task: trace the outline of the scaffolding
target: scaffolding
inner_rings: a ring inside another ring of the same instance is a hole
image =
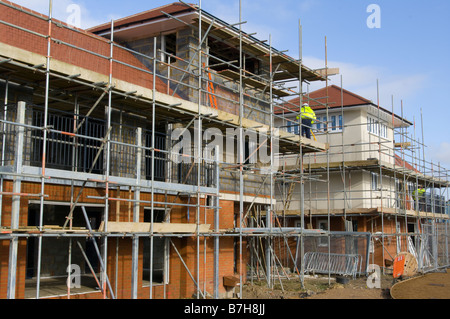
[[[367,275],[373,232],[330,231],[331,202],[330,173],[352,169],[344,157],[348,145],[331,145],[329,129],[322,133],[327,138],[322,143],[285,130],[290,125],[301,127],[301,122],[284,115],[301,116],[300,108],[306,95],[303,90],[303,82],[324,81],[328,87],[328,64],[322,72],[304,67],[302,59],[302,27],[299,21],[299,59],[295,60],[262,41],[244,32],[240,5],[238,23],[229,25],[196,6],[177,4],[195,16],[193,24],[163,7],[157,13],[186,29],[186,37],[196,37],[196,47],[188,46],[186,57],[173,50],[170,34],[152,35],[146,53],[139,49],[142,44],[120,45],[118,29],[113,21],[92,32],[75,28],[52,18],[52,0],[49,0],[49,15],[43,16],[1,0],[2,12],[12,11],[36,22],[33,28],[11,20],[6,14],[1,16],[0,25],[6,32],[37,42],[39,48],[28,49],[2,43],[0,67],[4,93],[3,111],[1,115],[2,141],[0,199],[1,241],[9,242],[7,299],[18,296],[18,256],[23,240],[37,248],[31,276],[34,288],[28,298],[44,298],[42,271],[48,261],[43,259],[46,240],[58,239],[67,250],[67,281],[71,280],[75,257],[86,263],[94,283],[104,298],[121,298],[127,290],[132,298],[143,298],[139,277],[144,271],[148,290],[144,298],[170,298],[167,264],[176,260],[194,286],[196,298],[221,298],[220,252],[225,241],[235,247],[235,273],[239,276],[239,298],[245,281],[263,278],[271,288],[277,279],[290,278],[289,267],[304,285],[304,277],[312,264],[305,265],[305,257],[325,250],[328,278],[339,257],[357,262],[343,274]],[[327,183],[326,197],[328,229],[306,228],[307,209],[305,205],[314,193],[311,189],[315,183]],[[205,156],[203,134],[209,128],[233,129],[238,150],[236,156],[230,160],[216,147]],[[363,169],[393,172],[405,179],[415,178],[448,193],[448,171],[431,169],[431,177],[408,173],[402,168],[390,168],[377,164]],[[121,242],[130,239],[130,289],[119,281],[119,263],[124,263]],[[424,147],[423,141],[412,148],[401,148],[403,163],[410,162],[404,151],[413,150],[412,165],[425,167],[425,157],[416,162],[419,147]],[[183,138],[192,132],[194,142],[177,149],[168,133],[176,130]],[[265,145],[271,154],[264,166],[249,159]],[[433,238],[443,235],[437,223],[427,231],[423,246],[434,244]],[[64,221],[46,220],[50,204],[65,212]],[[326,178],[316,176],[323,167],[315,168],[309,159],[325,157]],[[298,200],[300,205],[296,212],[301,223],[292,226],[289,216],[290,205]],[[225,229],[221,222],[228,202],[232,202],[231,213],[232,226]],[[249,133],[261,137],[258,146],[246,143]],[[330,159],[335,154],[342,154],[342,164],[334,168]],[[378,146],[378,155],[387,153],[382,140],[367,143]],[[448,249],[441,249],[447,260],[434,264],[433,269],[448,265]],[[67,291],[59,293],[68,298],[79,291],[67,284]],[[405,207],[399,204],[397,218],[409,218]],[[98,66],[101,72],[94,72],[83,67],[85,61]],[[412,141],[400,127],[401,146]],[[294,168],[285,166],[285,157],[295,157]],[[28,205],[28,221],[21,214],[22,205]],[[234,51],[229,59],[213,53]],[[293,108],[286,103],[296,96],[299,102]],[[61,61],[61,53],[69,55],[74,62]],[[386,234],[382,231],[381,240],[402,234]],[[159,259],[155,260],[155,254],[170,251]],[[448,246],[448,235],[438,242]],[[351,192],[344,187],[345,202]],[[289,188],[278,197],[277,189]],[[65,207],[60,199],[66,190]],[[212,268],[212,285],[207,274]],[[259,67],[256,61],[264,61],[265,67]],[[95,258],[88,257],[88,245]],[[195,258],[186,258],[190,249]],[[140,270],[140,263],[144,263],[148,269]],[[78,37],[92,44],[86,46]],[[422,232],[408,236],[423,236]],[[282,210],[275,208],[281,202]],[[278,145],[279,153],[273,151]]]
[[[344,104],[344,97],[354,93],[343,90],[342,77],[340,87],[335,86],[329,88],[339,92],[339,99],[334,91],[333,103],[328,103],[328,98],[316,98],[320,89],[307,98],[309,103],[316,106],[318,113],[322,115],[314,126],[313,130],[318,140],[330,142],[329,151],[318,154],[308,154],[304,161],[304,172],[312,177],[307,183],[309,190],[304,197],[291,198],[292,186],[285,178],[282,183],[290,186],[289,192],[280,191],[281,197],[287,199],[277,209],[289,218],[298,218],[297,207],[308,206],[304,213],[310,225],[318,227],[322,219],[325,230],[338,229],[353,232],[365,231],[371,233],[370,246],[370,263],[380,265],[385,273],[392,273],[392,265],[395,257],[402,252],[411,252],[417,259],[419,272],[426,272],[448,267],[448,199],[449,172],[439,164],[425,160],[424,132],[422,127],[422,141],[416,138],[415,120],[411,123],[404,118],[401,100],[401,116],[394,114],[394,97],[392,97],[392,112],[381,107],[379,101],[379,92],[377,88],[378,99],[376,103],[367,100],[356,105]],[[285,167],[285,171],[294,171],[297,166],[291,164]],[[419,186],[427,190],[422,196],[417,193]],[[408,132],[408,127],[414,127],[414,132]],[[325,96],[329,97],[327,87]],[[289,208],[294,204],[295,208]]]

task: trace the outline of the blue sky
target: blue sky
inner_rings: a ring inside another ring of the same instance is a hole
[[[325,67],[325,36],[327,40],[328,67],[340,67],[344,88],[377,102],[377,79],[379,84],[380,104],[391,111],[394,98],[394,112],[401,115],[401,102],[403,102],[403,117],[416,123],[415,134],[417,139],[422,140],[421,109],[423,114],[423,128],[427,160],[450,169],[450,104],[446,94],[450,89],[450,61],[449,57],[450,47],[450,20],[448,16],[450,9],[450,0],[421,1],[417,0],[340,0],[242,0],[242,20],[247,22],[242,29],[249,33],[257,32],[256,37],[261,40],[272,38],[272,45],[279,50],[288,50],[287,54],[299,58],[298,29],[300,19],[303,28],[302,55],[306,65],[313,68]],[[54,0],[53,16],[66,22],[71,13],[69,9],[71,4],[77,4],[81,9],[81,27],[88,27],[164,5],[176,1],[151,0],[147,1],[99,0],[94,1],[80,0]],[[202,0],[201,5],[204,10],[230,23],[239,22],[239,0]],[[12,0],[17,3],[48,15],[48,0]],[[372,3],[380,8],[380,28],[369,28],[367,24],[374,12],[366,10]],[[340,85],[341,76],[333,76],[330,83]],[[313,85],[304,89],[314,90],[320,87]],[[189,3],[200,4],[199,0],[194,0]],[[410,135],[414,136],[414,129],[410,128]]]

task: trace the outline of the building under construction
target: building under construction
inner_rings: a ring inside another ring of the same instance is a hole
[[[303,222],[305,227],[353,234],[340,241],[324,238],[316,242],[312,252],[307,252],[304,261],[307,271],[327,273],[332,269],[346,275],[357,276],[367,265],[378,265],[391,275],[394,259],[398,254],[408,253],[414,256],[419,271],[425,272],[447,267],[450,261],[448,252],[449,216],[446,211],[449,181],[448,171],[436,163],[425,159],[424,145],[415,138],[416,132],[408,132],[408,128],[415,128],[413,123],[404,118],[402,105],[400,115],[394,112],[394,105],[389,109],[336,85],[331,85],[305,95],[304,100],[315,110],[316,118],[312,131],[314,139],[327,144],[329,148],[326,152],[305,154],[302,159],[302,172],[305,183],[299,184],[293,174],[298,173],[300,159],[296,154],[284,157],[283,169],[287,177],[283,176],[277,191],[276,211],[291,225],[299,225]],[[287,130],[294,133],[300,129],[292,122],[298,111],[298,98],[294,98],[275,112],[283,114]],[[321,257],[327,259],[332,254],[331,262],[320,264]],[[369,239],[356,234],[370,233]],[[344,269],[341,263],[349,266]]]
[[[249,280],[265,280],[270,288],[275,280],[297,275],[303,284],[305,274],[311,272],[332,275],[368,275],[369,265],[375,263],[388,270],[395,253],[415,249],[421,271],[429,271],[450,265],[448,217],[445,213],[449,179],[446,170],[418,156],[424,146],[405,132],[411,123],[373,103],[348,104],[332,102],[327,79],[337,71],[327,67],[316,71],[302,64],[301,24],[299,28],[299,60],[287,55],[242,30],[243,21],[225,22],[192,4],[173,3],[86,30],[73,27],[52,17],[52,2],[47,16],[6,1],[0,1],[0,93],[3,107],[0,117],[1,134],[0,201],[0,298],[130,298],[157,299],[242,297],[242,285]],[[324,113],[315,125],[312,140],[299,135],[300,105],[314,102],[317,114]],[[421,183],[428,189],[424,208],[411,200],[411,188]],[[368,139],[349,134],[356,141],[344,137],[358,126],[379,132]],[[302,83],[323,82],[327,90],[305,95]],[[355,184],[358,178],[364,184],[368,176],[379,182],[371,192]],[[368,108],[370,114],[357,124],[350,120],[354,111]],[[392,200],[386,206],[382,192],[387,192]],[[344,90],[336,87],[338,94],[343,100]]]

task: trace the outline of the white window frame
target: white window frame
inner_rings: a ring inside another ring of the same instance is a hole
[[[330,119],[331,119],[329,127],[331,130],[331,132],[342,132],[343,128],[343,118],[342,114],[339,114],[335,113],[337,114],[332,114],[330,115]]]
[[[388,137],[388,126],[386,122],[382,121],[378,121],[377,119],[370,115],[368,115],[367,118],[367,128],[368,132],[377,136],[387,139]]]
[[[375,191],[378,191],[379,189],[379,175],[377,173],[371,172],[371,189]]]
[[[330,119],[330,121],[327,121],[327,116],[325,115],[318,115],[317,118],[316,122],[314,125],[315,128],[318,133],[324,133],[328,131],[330,133],[338,133],[343,131],[343,124],[344,120],[342,114],[338,113],[331,113],[327,115]],[[334,122],[333,124],[333,120],[334,118]]]

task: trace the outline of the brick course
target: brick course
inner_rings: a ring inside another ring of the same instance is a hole
[[[202,291],[206,281],[206,291],[212,295],[214,291],[213,262],[214,243],[212,238],[200,239],[199,244],[199,274],[197,274],[197,241],[195,237],[172,239],[189,270],[195,279],[199,276],[200,287]],[[132,286],[131,278],[132,264],[132,238],[116,238],[108,237],[107,266],[108,275],[112,287],[118,286],[117,298],[131,298]],[[169,263],[169,282],[166,286],[166,298],[189,298],[195,295],[196,287],[174,249],[170,246]],[[230,237],[222,237],[220,241],[219,267],[220,273],[219,294],[225,293],[221,278],[225,276],[234,275],[234,239]],[[17,275],[16,298],[24,298],[25,290],[27,239],[19,239],[19,253],[17,263]],[[9,253],[9,240],[0,240],[0,298],[6,298],[7,292]],[[46,183],[44,192],[48,195],[45,201],[70,202],[71,186],[57,185]],[[109,208],[109,221],[129,221],[130,215],[132,220],[132,205],[130,212],[128,203],[111,201]],[[234,201],[221,201],[221,210],[219,216],[219,224],[221,229],[232,228],[235,216],[234,209]],[[196,209],[190,212],[188,220],[187,207],[174,206],[171,212],[171,222],[182,223],[195,223]],[[89,196],[104,196],[105,189],[85,188],[78,203],[91,204],[103,204],[105,201],[89,198]],[[138,283],[138,298],[149,298],[149,287],[142,286],[143,244],[140,240],[139,250]],[[12,201],[10,196],[3,196],[2,207],[2,226],[9,226]],[[19,226],[26,226],[28,222],[28,198],[24,196],[21,198],[20,219]],[[22,182],[22,192],[35,194],[40,192],[41,183]],[[206,213],[206,223],[213,225],[214,219],[214,210],[201,208],[199,219],[204,224]],[[103,298],[102,294],[97,292],[70,296],[74,299]],[[153,299],[164,298],[164,285],[154,285],[153,290]],[[12,190],[12,181],[5,180],[3,185],[5,193]],[[164,194],[154,194],[155,201],[164,201]],[[150,200],[150,193],[141,193],[141,200]],[[144,208],[142,204],[139,220],[143,223],[144,213]],[[128,198],[128,191],[121,191],[120,198]],[[182,203],[187,203],[187,198],[178,197],[177,202]],[[118,264],[116,265],[116,245],[117,241],[119,246],[118,256]],[[206,243],[206,266],[204,262],[204,247]],[[117,192],[111,190],[111,196],[116,196]],[[168,202],[174,201],[174,197],[169,196]],[[75,187],[74,194],[78,194],[79,188]],[[191,198],[190,203],[195,203],[195,199]],[[116,205],[120,205],[117,214]],[[118,274],[116,280],[116,266]],[[66,295],[59,298],[67,298]],[[201,204],[205,203],[202,198]]]
[[[110,45],[106,39],[84,30],[75,31],[64,27],[66,24],[55,19],[51,26],[50,32],[53,40],[51,44],[50,54],[53,59],[105,75],[109,75],[110,69]],[[0,12],[0,20],[13,24],[42,35],[41,36],[9,26],[4,24],[0,24],[0,41],[6,44],[39,54],[43,56],[47,56],[47,39],[45,38],[49,33],[48,21],[7,6],[2,5]],[[114,78],[126,81],[147,88],[153,88],[153,76],[147,73],[125,65],[123,63],[146,70],[144,65],[133,55],[129,52],[119,47],[114,47],[113,52],[113,58],[121,63],[113,62],[111,71]],[[160,79],[156,77],[156,90],[162,92],[167,92],[166,84]],[[93,52],[92,53],[83,51],[77,48]],[[4,1],[15,6],[12,2]],[[23,8],[26,11],[31,12],[33,11]]]

